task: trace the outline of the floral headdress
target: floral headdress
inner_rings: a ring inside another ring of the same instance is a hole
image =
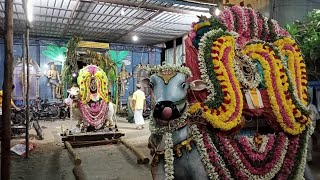
[[[159,65],[157,66],[152,67],[148,67],[144,68],[150,73],[150,75],[157,73],[175,72],[179,72],[184,74],[188,76],[188,77],[192,77],[192,74],[189,68],[184,66],[176,65]]]

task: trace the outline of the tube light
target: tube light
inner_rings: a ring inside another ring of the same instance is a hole
[[[26,9],[27,13],[27,18],[28,22],[32,22],[33,20],[33,0],[25,0],[28,2],[26,3],[27,5]]]

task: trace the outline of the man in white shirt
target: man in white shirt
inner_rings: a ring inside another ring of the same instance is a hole
[[[143,110],[145,110],[145,106],[146,102],[145,93],[141,90],[141,86],[142,85],[138,84],[136,85],[137,89],[138,90],[133,93],[132,101],[134,112],[134,118],[137,130],[138,129],[143,129],[144,121],[143,114]]]

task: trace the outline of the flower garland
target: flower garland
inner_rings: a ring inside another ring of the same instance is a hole
[[[165,140],[165,152],[164,156],[165,164],[164,166],[165,170],[165,179],[168,180],[173,180],[174,178],[174,164],[173,166],[174,160],[173,145],[172,134],[171,132],[167,132],[164,134]]]
[[[288,89],[289,85],[287,81],[281,81],[286,79],[281,75],[281,71],[285,72],[285,65],[280,64],[278,59],[281,58],[274,50],[272,45],[261,41],[256,41],[258,42],[253,42],[247,45],[246,46],[243,51],[243,54],[246,54],[250,57],[259,61],[264,69],[264,75],[267,87],[267,91],[269,96],[271,105],[274,113],[277,119],[284,131],[293,135],[299,134],[305,129],[305,125],[308,121],[308,117],[301,115],[301,112],[297,109],[295,105],[292,101],[295,97],[291,97],[287,89]],[[296,118],[299,121],[295,121]],[[289,80],[290,83],[290,77]]]
[[[219,21],[227,27],[228,31],[236,31],[239,35],[236,42],[239,47],[241,47],[246,44],[249,40],[254,39],[259,39],[267,41],[272,41],[280,36],[289,36],[288,32],[282,29],[276,21],[263,16],[258,12],[251,8],[236,6],[231,6],[233,7],[228,7],[223,10],[218,17]]]
[[[180,117],[174,120],[171,120],[171,122],[176,122],[172,125],[168,126],[159,126],[159,128],[156,124],[155,120],[152,115],[149,124],[149,129],[152,134],[161,135],[162,135],[168,132],[172,133],[172,132],[177,130],[186,125],[188,121],[187,122],[187,118],[189,114],[189,109],[188,111],[189,105],[190,104],[186,103],[186,108],[183,113]],[[153,114],[153,111],[150,113]]]
[[[192,74],[189,68],[187,67],[176,65],[171,65],[167,64],[165,65],[159,65],[152,67],[147,66],[147,67],[143,68],[148,71],[149,71],[150,75],[151,74],[157,73],[163,71],[169,71],[167,70],[179,72],[184,74],[188,76],[188,77],[192,77]]]
[[[291,76],[294,81],[297,88],[298,95],[299,99],[301,99],[304,105],[306,105],[308,101],[307,94],[307,84],[306,69],[306,65],[305,65],[299,48],[295,42],[292,38],[284,37],[283,37],[274,42],[274,45],[277,46],[280,51],[280,53],[288,58],[287,62],[288,66],[288,68],[291,72]]]
[[[297,156],[294,168],[292,175],[289,179],[304,179],[304,174],[306,162],[307,156],[307,150],[308,142],[312,135],[314,131],[314,127],[311,125],[309,125],[302,135],[300,139],[301,139],[302,142],[300,143],[299,148],[298,156]],[[300,165],[297,165],[298,164]]]
[[[309,129],[304,132],[302,136],[289,136],[284,133],[274,134],[262,135],[263,143],[258,150],[251,137],[252,136],[241,136],[234,138],[227,137],[220,133],[213,133],[211,130],[204,127],[191,126],[192,130],[192,134],[196,143],[199,153],[207,171],[213,174],[217,173],[219,178],[218,179],[269,179],[301,179],[303,176],[304,165],[302,161],[305,162],[306,138],[306,134],[310,134]],[[299,164],[293,169],[294,164]],[[298,140],[302,140],[300,144]],[[298,148],[299,154],[297,151]]]
[[[253,62],[247,55],[241,55],[236,56],[239,58],[241,57],[242,59],[237,61],[236,59],[234,62],[235,63],[234,66],[235,74],[237,78],[245,88],[249,89],[253,89],[258,87],[261,81],[261,79],[259,73],[258,74],[256,66]],[[251,82],[248,81],[240,67],[241,66],[239,61],[241,61],[247,63],[250,69],[252,69],[254,74],[254,80]]]
[[[207,172],[210,179],[213,180],[219,179],[219,175],[218,174],[215,170],[215,167],[211,164],[208,153],[207,152],[206,148],[203,142],[203,137],[196,125],[192,125],[191,127],[192,131],[192,135],[196,143],[197,149],[201,158],[202,161],[205,167]]]
[[[243,105],[243,101],[242,94],[239,83],[237,79],[233,68],[234,66],[233,62],[235,45],[235,40],[231,33],[224,33],[221,29],[210,31],[203,36],[199,48],[199,54],[198,54],[201,76],[201,77],[206,83],[210,93],[205,102],[206,103],[196,103],[192,105],[190,113],[194,113],[198,110],[203,110],[202,116],[215,127],[224,130],[229,130],[239,125],[241,121],[241,116]],[[197,108],[197,110],[193,109]]]

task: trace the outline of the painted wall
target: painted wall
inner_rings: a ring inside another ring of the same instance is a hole
[[[314,9],[320,9],[320,0],[273,0],[274,5],[273,6],[274,18],[283,26],[296,20],[302,20],[305,15],[307,15],[308,12],[313,10]]]
[[[39,80],[40,90],[40,98],[51,98],[51,88],[47,86],[47,78],[43,74],[50,68],[46,65],[53,60],[45,56],[41,52],[50,44],[63,45],[68,41],[64,41],[55,39],[50,39],[30,38],[30,57],[37,62],[40,67],[42,75]],[[161,58],[161,49],[153,49],[151,53],[149,48],[144,48],[136,47],[132,45],[110,44],[110,48],[117,51],[124,50],[129,50],[129,55],[124,59],[131,61],[131,65],[127,66],[126,69],[132,75],[134,67],[140,63],[145,64],[160,64]],[[14,37],[14,59],[21,58],[23,55],[23,49],[22,36]],[[4,64],[4,40],[0,38],[0,89],[2,89],[3,80]],[[128,89],[125,97],[121,98],[125,102],[130,91],[133,91],[134,87],[134,81],[131,76],[129,80],[129,84]],[[62,67],[61,63],[56,62],[57,68],[61,72]]]

